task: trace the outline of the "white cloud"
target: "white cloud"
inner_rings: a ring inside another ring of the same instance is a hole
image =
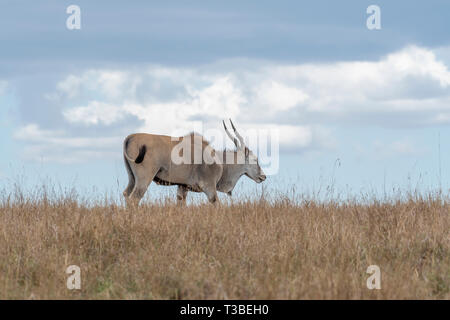
[[[442,62],[437,60],[435,55],[432,51],[414,46],[411,46],[399,52],[388,55],[386,59],[380,63],[379,70],[395,77],[396,75],[401,78],[408,76],[428,76],[433,79],[438,81],[442,87],[448,87],[450,84],[450,73],[446,65]]]
[[[136,86],[140,83],[140,78],[136,73],[132,74],[126,71],[108,70],[89,70],[79,75],[69,75],[62,81],[57,84],[57,91],[70,99],[84,94],[88,91],[107,99],[118,99],[134,94]]]
[[[440,95],[449,96],[450,74],[447,66],[443,62],[438,61],[434,53],[428,49],[412,46],[390,54],[378,61],[370,62],[357,61],[328,64],[312,64],[281,66],[273,68],[271,75],[280,81],[287,83],[296,83],[309,96],[307,108],[307,112],[328,115],[338,114],[351,117],[364,112],[375,112],[380,113],[398,110],[403,111],[427,111],[439,109],[449,112],[450,108],[442,99],[432,101],[436,96],[438,91]],[[420,104],[425,98],[434,103],[420,106]],[[431,93],[427,95],[428,89],[433,89]],[[411,103],[416,103],[413,109]],[[423,95],[417,96],[423,91]]]
[[[132,114],[146,123],[145,129],[177,126],[195,119],[238,117],[246,122],[279,123],[281,119],[291,125],[312,118],[317,122],[329,123],[336,115],[352,120],[360,114],[371,113],[388,116],[394,112],[409,113],[405,121],[416,114],[414,125],[418,124],[428,125],[445,121],[450,115],[450,73],[446,64],[438,60],[432,50],[413,46],[388,55],[378,61],[358,61],[321,64],[280,65],[267,63],[252,67],[222,63],[195,69],[179,68],[152,67],[129,71],[91,70],[79,76],[70,75],[57,86],[68,94],[75,92],[86,100],[85,106],[75,106],[64,113],[71,121],[94,125],[100,123],[110,124],[123,118],[116,113]],[[373,125],[383,125],[382,117],[372,117]],[[156,116],[166,118],[167,122],[162,125]],[[104,108],[110,108],[112,115],[104,112]],[[428,112],[425,118],[421,112]],[[93,109],[90,113],[86,108]]]
[[[292,108],[301,103],[303,103],[308,99],[308,95],[301,90],[294,87],[290,87],[278,82],[272,81],[268,81],[262,84],[257,90],[256,95],[256,100],[259,105],[266,105],[269,110],[273,110],[275,112],[282,111],[286,111]]]
[[[50,162],[73,163],[84,162],[93,158],[100,158],[106,155],[118,157],[121,151],[112,152],[112,150],[121,150],[119,146],[121,145],[123,137],[73,137],[69,136],[62,130],[49,130],[41,129],[37,124],[29,124],[18,129],[14,134],[14,138],[25,143],[24,157],[29,160],[38,161]]]
[[[224,61],[198,67],[187,68],[155,66],[142,66],[125,70],[88,70],[79,74],[69,75],[56,85],[56,91],[48,94],[48,98],[62,97],[63,117],[71,124],[80,124],[89,127],[101,124],[105,126],[116,124],[133,117],[142,123],[134,130],[152,133],[168,134],[191,131],[200,121],[205,127],[220,128],[220,119],[232,118],[243,130],[251,128],[275,128],[279,132],[281,149],[298,150],[313,148],[333,148],[336,143],[332,128],[353,123],[358,125],[392,127],[441,125],[450,123],[450,72],[445,62],[439,60],[432,49],[410,46],[381,58],[377,61],[351,61],[345,62],[285,65],[263,61]],[[385,148],[406,152],[409,148],[404,143]],[[70,139],[61,135],[60,139]]]
[[[180,126],[192,128],[193,124],[202,119],[207,119],[213,117],[218,119],[230,117],[236,117],[239,113],[241,104],[245,103],[245,99],[233,84],[229,78],[225,77],[214,78],[211,84],[203,88],[197,88],[186,85],[185,93],[182,99],[176,99],[168,102],[140,103],[132,100],[128,101],[126,100],[119,106],[97,101],[90,101],[87,106],[80,106],[67,109],[63,112],[64,117],[70,122],[88,125],[93,125],[101,123],[106,124],[111,124],[121,119],[126,114],[132,115],[145,123],[139,130],[153,132],[158,132],[168,134],[180,128]]]
[[[70,75],[64,80],[57,84],[57,89],[68,96],[70,98],[72,98],[78,95],[82,82],[82,78],[78,77],[74,75]]]
[[[101,123],[108,125],[113,123],[123,118],[124,113],[121,112],[121,108],[116,106],[94,100],[89,102],[87,106],[84,106],[73,108],[68,109],[63,112],[64,117],[70,122],[76,123],[79,122],[84,123],[89,125],[93,124],[94,125]]]
[[[311,144],[315,133],[315,129],[310,126],[294,125],[265,124],[255,126],[248,124],[241,129],[239,126],[239,131],[242,132],[243,136],[249,136],[252,131],[261,132],[259,133],[268,132],[277,132],[282,148],[288,150],[296,150],[309,147]],[[248,130],[250,134],[246,134],[246,130]],[[250,143],[249,146],[253,147]]]
[[[39,142],[44,140],[51,139],[54,137],[63,135],[65,133],[60,130],[48,130],[40,129],[38,125],[34,124],[29,124],[25,126],[18,129],[14,134],[14,138],[19,140],[34,141]]]

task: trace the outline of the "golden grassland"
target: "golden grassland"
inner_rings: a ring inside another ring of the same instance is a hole
[[[272,201],[258,200],[219,205],[196,204],[181,208],[172,203],[145,204],[138,209],[128,210],[119,204],[87,205],[68,197],[50,201],[44,197],[34,200],[5,198],[0,204],[0,299],[192,299],[450,299],[450,205],[448,200],[433,196],[418,196],[401,200],[324,202],[308,200],[297,202],[284,198]],[[78,265],[81,269],[81,290],[68,290],[66,268],[70,265]],[[378,265],[381,270],[381,290],[369,290],[366,286],[368,265]]]

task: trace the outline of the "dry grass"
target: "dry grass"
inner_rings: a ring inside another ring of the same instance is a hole
[[[181,208],[171,204],[159,205],[146,205],[135,212],[116,205],[86,206],[69,198],[51,201],[45,199],[27,200],[19,196],[15,201],[4,199],[0,206],[0,299],[20,299],[32,297],[43,299],[336,299],[450,299],[450,252],[449,248],[450,208],[448,200],[441,201],[434,197],[382,202],[373,201],[369,204],[304,201],[296,205],[288,200],[247,202],[216,207],[209,205],[197,205]],[[382,275],[382,290],[368,290],[366,286],[366,268],[373,264],[380,266]],[[82,289],[70,291],[66,287],[66,267],[73,264],[81,267]]]

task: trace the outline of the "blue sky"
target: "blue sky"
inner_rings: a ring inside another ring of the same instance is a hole
[[[174,1],[167,3],[151,1],[42,1],[38,3],[2,0],[0,11],[0,181],[0,185],[9,185],[20,177],[32,185],[50,180],[62,186],[74,186],[88,192],[93,189],[116,192],[126,185],[126,174],[121,157],[122,139],[130,133],[138,131],[169,134],[189,129],[192,124],[200,121],[208,128],[220,128],[222,118],[232,117],[243,131],[254,128],[274,128],[280,131],[280,171],[265,182],[270,188],[285,190],[293,186],[302,192],[320,189],[333,182],[340,191],[357,193],[363,191],[418,187],[424,190],[449,187],[450,135],[450,47],[448,14],[450,7],[449,1],[412,2],[406,1]],[[68,30],[66,9],[71,3],[81,7],[81,30]],[[381,7],[381,30],[368,30],[366,9],[371,3]],[[242,182],[237,188],[262,190],[249,182]],[[150,187],[155,192],[163,187]]]

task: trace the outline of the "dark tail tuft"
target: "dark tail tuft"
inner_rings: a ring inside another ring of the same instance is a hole
[[[143,162],[146,151],[146,146],[144,145],[140,147],[138,156],[137,157],[134,162],[138,164]]]

